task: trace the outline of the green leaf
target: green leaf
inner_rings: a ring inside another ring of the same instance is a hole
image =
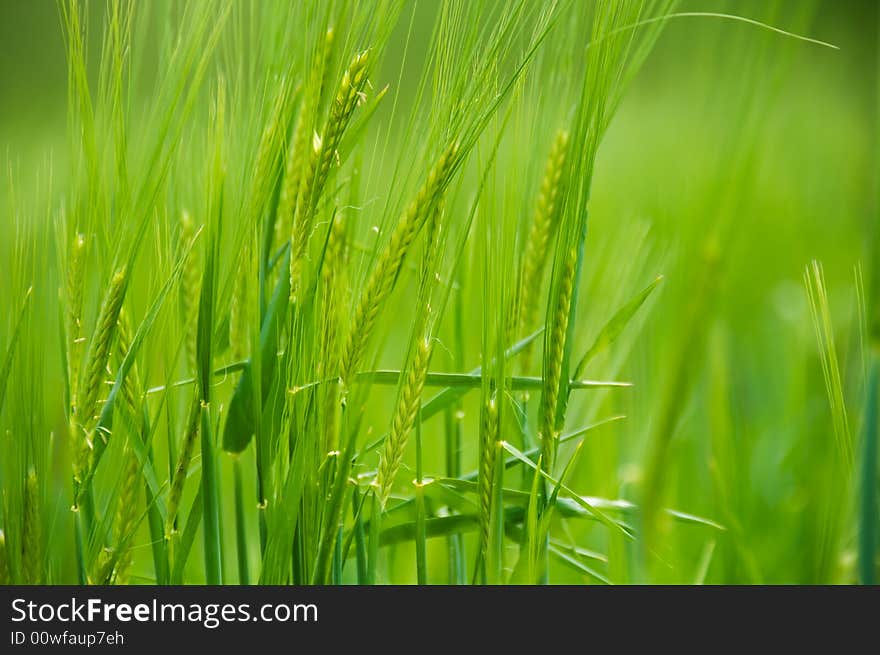
[[[26,292],[14,326],[11,339],[6,351],[0,371],[0,412],[2,412],[9,377],[11,370],[14,357],[21,331],[23,320],[32,295],[33,287],[30,287]]]
[[[275,371],[277,360],[277,343],[281,323],[288,310],[290,290],[290,278],[285,272],[289,266],[290,251],[288,245],[280,276],[262,324],[260,335],[260,364],[262,397],[265,402]],[[247,447],[255,432],[255,415],[252,365],[248,362],[244,365],[242,374],[234,390],[229,406],[223,437],[223,449],[232,453],[240,453]]]
[[[641,510],[639,506],[629,501],[620,499],[610,499],[592,496],[579,496],[572,494],[576,497],[558,496],[555,501],[557,511],[565,518],[585,518],[599,520],[595,513],[584,506],[585,504],[595,510],[628,516],[638,514]],[[664,509],[665,513],[678,522],[706,527],[721,531],[726,531],[726,527],[710,519],[672,509]],[[472,481],[454,478],[438,478],[433,482],[437,485],[467,493],[478,493],[477,484]],[[520,490],[505,488],[504,493],[505,502],[518,502],[523,507],[527,506],[531,493]],[[631,538],[630,527],[612,519]],[[569,493],[574,493],[562,484],[560,490]],[[399,507],[404,507],[408,501],[404,501]]]
[[[577,445],[574,451],[571,455],[563,470],[548,499],[548,505],[547,510],[540,516],[539,535],[539,540],[542,542],[548,538],[553,512],[557,505],[557,501],[559,497],[559,493],[564,483],[574,466],[582,451],[583,439]],[[539,464],[535,471],[542,470]]]
[[[568,493],[572,495],[575,502],[598,519],[609,528],[627,533],[626,529],[622,527],[585,499],[574,493],[559,481],[555,479],[548,473],[539,468],[530,460],[513,446],[506,442],[502,442],[502,447],[515,457],[534,470],[539,471],[543,477],[553,484],[557,484]]]
[[[575,439],[599,427],[624,419],[624,415],[617,415],[600,420],[561,436],[558,441],[561,444]],[[509,457],[504,462],[505,468],[510,468],[518,464],[522,464],[522,460],[515,457]],[[460,476],[460,480],[475,481],[478,476],[478,471],[472,471],[464,475]],[[523,453],[529,459],[540,455],[540,447],[535,447]]]
[[[291,551],[295,528],[297,524],[303,491],[306,481],[304,468],[305,459],[300,441],[298,443],[292,459],[292,464],[288,472],[280,498],[268,508],[270,512],[268,538],[263,560],[263,566],[260,578],[260,584],[284,584],[290,582]]]
[[[201,487],[199,487],[187,519],[181,539],[177,543],[177,548],[173,550],[175,557],[172,570],[171,584],[183,584],[183,572],[197,534],[202,519],[204,506]]]
[[[436,386],[445,387],[449,389],[462,389],[467,390],[480,388],[483,382],[483,376],[478,373],[446,373],[430,372],[426,374],[424,383],[426,387]],[[355,377],[357,381],[388,385],[398,385],[402,371],[385,369],[359,373]],[[539,376],[510,376],[505,379],[504,387],[514,391],[521,390],[537,390],[543,387],[543,379]],[[568,385],[570,389],[608,388],[619,387],[630,387],[632,383],[615,381],[579,380],[571,380]]]
[[[696,585],[703,585],[705,581],[714,553],[716,544],[715,540],[711,540],[706,545],[702,553],[697,569],[693,584]]]
[[[576,368],[573,377],[578,378],[582,375],[588,363],[597,355],[602,352],[615,342],[638,310],[650,296],[663,279],[663,275],[658,277],[615,313],[614,315],[602,329],[592,345],[583,355]]]
[[[460,532],[467,532],[476,531],[479,527],[479,518],[477,514],[459,515],[429,518],[425,522],[425,533],[428,538],[443,536]],[[380,536],[380,545],[385,546],[415,540],[417,528],[415,521],[411,521],[383,529]]]
[[[876,567],[878,520],[878,479],[877,475],[878,455],[878,396],[880,392],[880,354],[873,352],[869,373],[863,430],[859,510],[859,570],[861,583],[867,585],[876,583]]]
[[[536,470],[533,475],[532,483],[529,495],[525,521],[524,548],[521,548],[518,560],[510,579],[510,584],[535,584],[539,577],[537,566],[537,561],[539,549],[539,532],[538,528],[540,493],[540,483],[541,477]],[[536,465],[540,470],[542,463],[540,454]]]
[[[551,545],[549,549],[550,554],[567,566],[580,573],[590,576],[603,583],[609,585],[613,584],[608,578],[597,571],[590,566],[586,564],[579,558],[561,550],[555,546]]]
[[[448,387],[421,405],[420,420],[424,422],[436,414],[454,405],[470,388],[479,388],[479,381],[475,387]],[[524,338],[509,348],[505,353],[505,357],[509,359],[520,353],[539,336],[543,333],[545,328],[541,327],[530,335]],[[386,434],[362,447],[360,454],[373,450],[382,444],[387,436]],[[477,367],[464,375],[471,376],[481,376],[482,367]],[[397,384],[396,377],[393,384]]]

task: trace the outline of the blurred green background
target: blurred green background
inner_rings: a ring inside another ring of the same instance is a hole
[[[811,9],[801,0],[716,2],[693,0],[682,4],[681,11],[723,11],[756,18],[840,46],[833,51],[722,19],[684,18],[672,20],[629,90],[599,152],[593,192],[579,342],[586,344],[617,308],[659,273],[666,280],[615,349],[592,364],[587,377],[629,379],[633,389],[600,394],[571,405],[570,427],[612,414],[624,413],[628,419],[591,435],[570,486],[587,495],[630,498],[642,478],[650,434],[666,419],[673,430],[664,467],[667,505],[723,523],[723,533],[678,523],[667,523],[649,579],[655,582],[693,582],[706,561],[708,582],[810,583],[855,581],[856,549],[852,501],[842,497],[832,464],[832,424],[803,272],[813,259],[823,263],[853,431],[859,426],[864,388],[864,351],[859,332],[856,267],[869,271],[868,234],[878,219],[877,156],[878,3],[828,0]],[[51,160],[53,170],[65,170],[66,69],[63,37],[56,4],[49,0],[1,0],[0,5],[0,150],[16,185],[0,185],[4,212],[12,193],[27,194],[30,182]],[[588,524],[571,525],[573,540],[607,553],[636,546],[613,542],[604,530]],[[394,35],[378,85],[395,80],[394,53],[403,50],[402,34]],[[828,524],[838,515],[846,522],[840,550],[828,550]],[[612,580],[639,581],[638,571],[610,570]],[[412,554],[403,548],[392,565],[411,569]],[[92,24],[100,24],[103,2],[88,3]],[[579,582],[577,575],[560,568],[553,579]],[[431,542],[432,557],[443,559],[443,544]],[[450,367],[440,354],[433,367]],[[444,581],[439,566],[431,574]]]

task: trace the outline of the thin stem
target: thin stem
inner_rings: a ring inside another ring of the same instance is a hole
[[[368,567],[367,540],[362,519],[361,520],[360,511],[356,511],[355,518],[354,535],[356,551],[357,581],[359,585],[367,584],[368,576]],[[353,490],[353,497],[352,504],[353,508],[360,508],[362,501],[357,486]]]
[[[381,530],[381,525],[382,511],[378,496],[374,487],[370,492],[371,494],[371,509],[368,563],[366,575],[366,584],[371,585],[376,584],[376,573],[378,565],[379,545]]]
[[[421,585],[427,584],[426,523],[426,513],[424,493],[422,465],[423,458],[421,432],[421,422],[417,417],[415,425],[416,449],[416,489],[415,493],[416,503],[416,541],[417,583]]]
[[[877,474],[878,452],[878,397],[880,381],[880,356],[876,352],[872,354],[868,381],[864,427],[862,463],[861,518],[859,529],[859,568],[861,584],[872,585],[876,583],[877,527]]]
[[[235,496],[235,508],[237,551],[239,585],[249,585],[247,528],[245,518],[244,497],[241,466],[239,457],[234,455],[233,460],[234,492]]]
[[[203,404],[201,410],[202,436],[200,440],[201,444],[202,476],[202,491],[204,506],[203,518],[205,571],[207,585],[217,585],[222,584],[222,548],[221,539],[217,473],[213,441],[213,434],[208,404]]]

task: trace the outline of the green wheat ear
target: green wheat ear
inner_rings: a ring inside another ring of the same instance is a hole
[[[409,437],[415,425],[421,406],[421,399],[434,343],[431,334],[433,320],[430,299],[432,289],[436,281],[436,266],[442,252],[441,219],[443,211],[442,197],[434,205],[425,227],[426,235],[419,277],[420,281],[419,305],[412,334],[417,341],[407,356],[405,377],[398,391],[397,402],[389,434],[380,457],[376,481],[377,492],[380,508],[384,509],[398,473]],[[417,472],[420,483],[421,473]],[[420,465],[416,471],[421,471]]]
[[[561,426],[557,425],[557,407],[560,400],[560,385],[562,381],[566,338],[570,316],[570,310],[574,288],[577,260],[577,253],[573,248],[563,253],[565,259],[561,273],[559,286],[556,294],[545,341],[544,366],[544,379],[541,398],[539,433],[542,445],[542,456],[548,471],[552,471]]]
[[[118,499],[114,526],[115,562],[112,573],[114,582],[124,584],[132,558],[130,540],[137,523],[139,499],[142,486],[141,481],[141,465],[130,443],[126,443],[123,455],[124,467]],[[132,429],[136,431],[140,427],[138,402],[140,394],[140,382],[136,365],[133,365],[123,383],[122,390],[127,410],[132,419]],[[117,358],[121,363],[131,346],[131,329],[124,307],[119,316],[117,347]]]
[[[322,135],[315,135],[312,152],[307,169],[302,180],[292,228],[290,270],[291,298],[296,298],[301,280],[302,270],[317,206],[330,172],[331,166],[338,157],[338,149],[344,132],[355,109],[362,100],[367,81],[369,58],[369,50],[355,56],[342,78]]]
[[[115,583],[123,583],[127,580],[128,570],[132,561],[132,550],[130,541],[137,524],[139,500],[141,489],[141,467],[136,455],[132,449],[127,447],[123,455],[125,464],[117,505],[114,529],[114,541],[116,549],[116,562],[113,571],[113,578]]]
[[[376,483],[381,507],[384,508],[397,475],[409,436],[413,428],[420,405],[422,393],[432,350],[432,340],[425,338],[419,342],[405,382],[401,388],[389,435],[385,442],[383,451],[380,457]]]
[[[77,408],[80,420],[83,425],[90,425],[93,420],[103,380],[106,374],[106,368],[117,327],[127,282],[126,270],[124,268],[117,271],[112,278],[101,308],[96,329],[91,342],[85,368],[85,375],[80,390],[81,405]]]
[[[297,207],[303,175],[310,161],[311,147],[318,110],[327,85],[327,79],[331,69],[330,60],[331,49],[334,39],[334,32],[331,27],[325,34],[323,41],[314,58],[294,125],[287,151],[275,225],[275,243],[278,244],[290,238],[292,223]]]
[[[369,277],[357,305],[343,352],[341,363],[340,377],[344,385],[348,384],[360,363],[381,308],[393,289],[406,256],[416,237],[434,210],[447,184],[457,158],[459,148],[456,142],[446,149],[430,172],[423,186],[400,219]]]
[[[122,384],[122,395],[129,415],[136,424],[140,411],[141,382],[136,361],[131,367]],[[117,326],[117,334],[116,361],[117,367],[121,365],[131,346],[131,327],[127,312],[124,307],[120,311]]]
[[[539,293],[550,250],[549,246],[558,229],[560,216],[560,204],[559,199],[562,193],[562,178],[568,149],[569,137],[568,132],[561,130],[556,135],[549,154],[541,184],[534,216],[527,235],[521,264],[522,274],[516,306],[509,315],[514,324],[510,336],[515,337],[521,329],[530,330],[536,324]]]
[[[76,428],[78,436],[78,442],[74,474],[75,479],[81,483],[90,465],[91,453],[93,449],[92,434],[99,397],[106,375],[107,365],[116,331],[128,280],[125,267],[114,274],[100,310],[97,327],[91,341],[79,394],[80,404],[75,408]]]

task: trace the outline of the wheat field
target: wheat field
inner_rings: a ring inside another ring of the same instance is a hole
[[[859,2],[680,0],[207,0],[103,1],[0,3],[0,144],[5,158],[0,203],[0,584],[674,584],[876,583],[880,564],[877,403],[880,368],[880,252],[877,115],[880,13]]]

